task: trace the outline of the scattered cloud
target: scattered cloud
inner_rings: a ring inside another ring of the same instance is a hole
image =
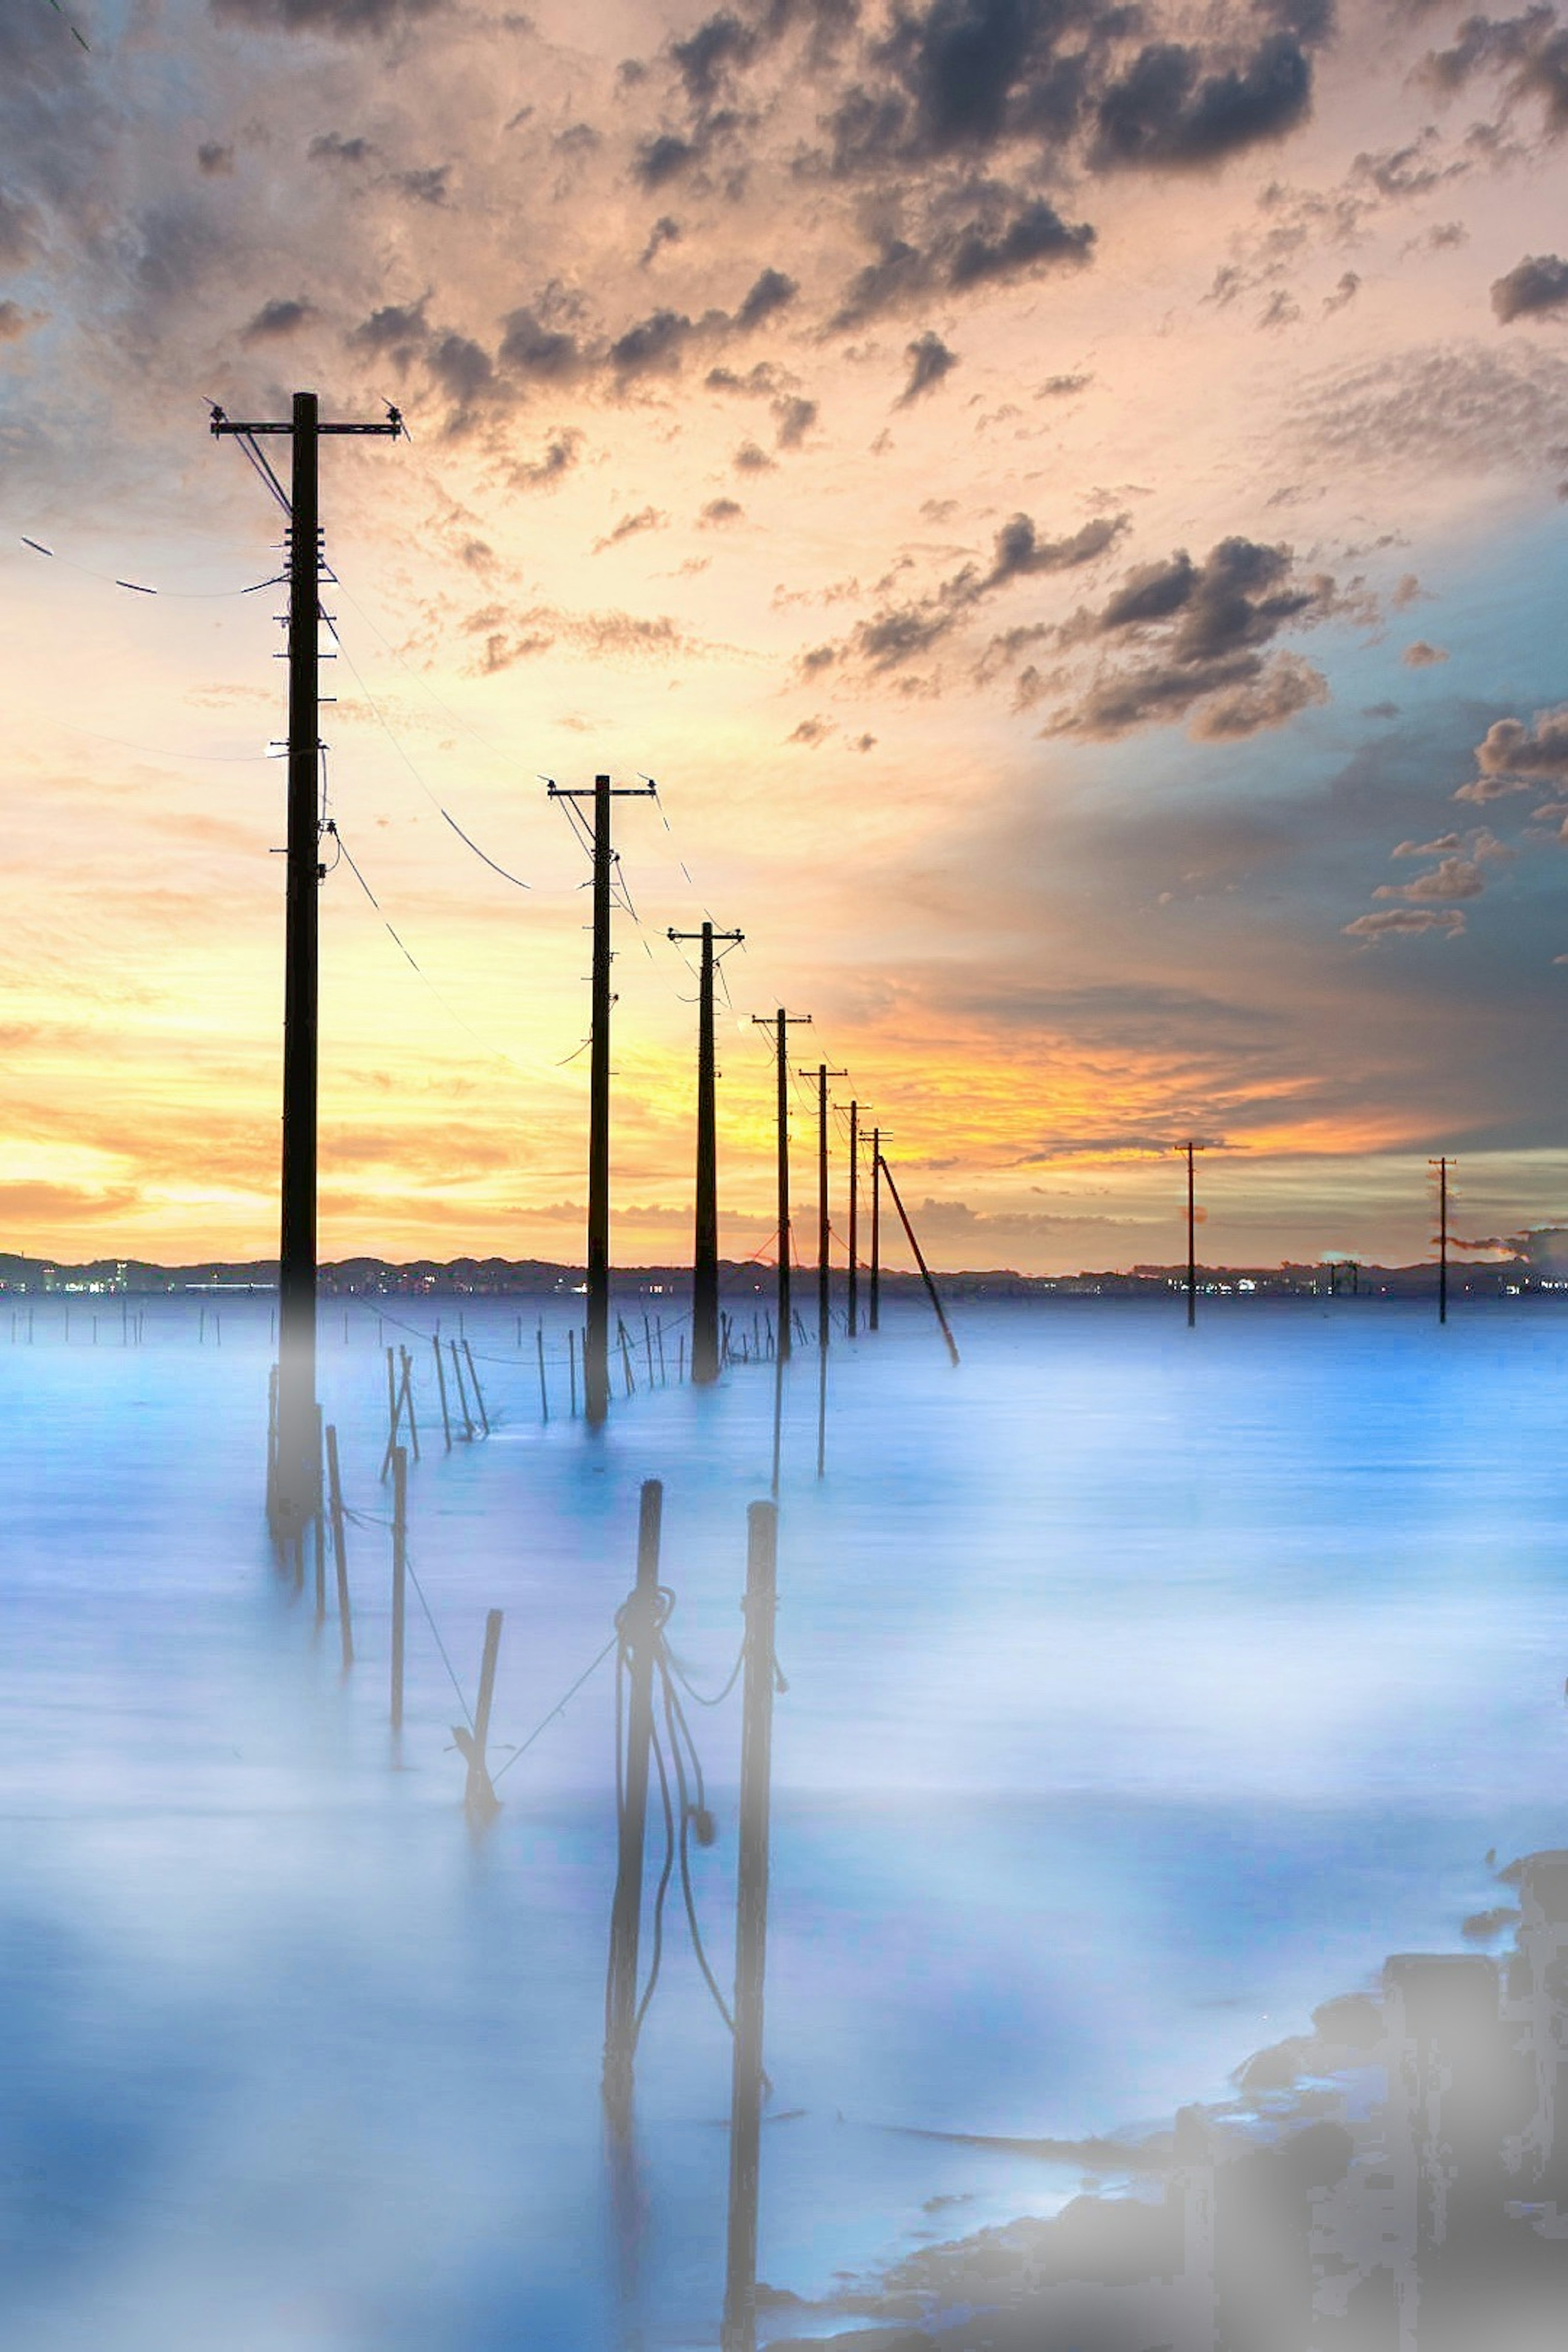
[[[1479,774],[1455,793],[1456,799],[1480,803],[1538,788],[1544,778],[1558,782],[1568,779],[1568,704],[1537,714],[1529,727],[1515,717],[1496,720],[1474,752]]]
[[[1493,310],[1500,323],[1558,312],[1568,306],[1568,263],[1553,254],[1523,258],[1512,270],[1494,282],[1489,292]]]
[[[314,320],[318,315],[312,304],[301,298],[273,299],[263,305],[240,331],[240,341],[247,344],[291,336]]]
[[[1465,917],[1459,909],[1399,908],[1361,916],[1342,927],[1345,935],[1373,942],[1392,938],[1411,937],[1434,932],[1453,940],[1465,932]]]
[[[933,331],[928,331],[907,346],[905,356],[910,364],[909,377],[896,404],[906,407],[942,381],[958,362],[958,357]]]
[[[1425,640],[1415,640],[1404,649],[1400,658],[1405,666],[1414,668],[1435,667],[1447,663],[1450,657],[1448,652]]]
[[[666,512],[648,505],[638,510],[623,516],[615,523],[607,533],[594,542],[594,552],[601,552],[634,536],[667,527],[669,520]]]

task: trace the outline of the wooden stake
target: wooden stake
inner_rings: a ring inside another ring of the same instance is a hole
[[[380,1475],[384,1483],[389,1473],[394,1451],[397,1444],[400,1420],[400,1402],[396,1386],[393,1347],[387,1346],[384,1351],[387,1392],[388,1431]]]
[[[618,1832],[617,1873],[612,1913],[602,2093],[614,2127],[623,2133],[629,2126],[637,2029],[638,1959],[650,1748],[653,1730],[653,1683],[658,1633],[658,1570],[663,1490],[661,1482],[650,1479],[642,1485],[636,1588],[617,1619],[621,1656],[628,1676],[627,1730]]]
[[[538,1363],[542,1422],[547,1424],[549,1421],[549,1412],[542,1325],[541,1320],[537,1334]]]
[[[776,1669],[774,1654],[777,1508],[773,1503],[753,1503],[749,1507],[739,1864],[736,1923],[736,1964],[726,2287],[722,2335],[725,2352],[752,2352],[754,2346],[765,1960],[770,1849],[772,1716]]]
[[[465,1338],[462,1344],[476,1403],[478,1407],[484,1433],[488,1436],[490,1433],[490,1426],[470,1345]]]
[[[577,1380],[576,1370],[576,1336],[574,1328],[569,1326],[568,1333],[570,1398],[570,1413],[573,1418],[576,1417]]]
[[[327,1426],[325,1433],[328,1486],[336,1577],[337,1601],[340,1620],[342,1666],[346,1673],[353,1662],[351,1607],[347,1569],[345,1520],[335,1424]]]
[[[321,1504],[321,1460],[322,1450],[322,1412],[319,1402],[315,1407],[317,1461],[317,1508],[314,1516],[315,1620],[318,1627],[324,1623],[326,1610],[325,1583],[325,1520]]]
[[[446,1450],[451,1450],[452,1439],[444,1368],[438,1332],[432,1339],[437,1380]]]
[[[453,1739],[468,1766],[464,1804],[471,1823],[477,1827],[486,1826],[500,1808],[488,1769],[486,1752],[495,1676],[504,1612],[493,1609],[488,1612],[479,1685],[472,1734],[464,1727],[453,1726]]]
[[[458,1404],[464,1422],[463,1436],[466,1442],[471,1442],[474,1434],[474,1423],[468,1408],[461,1364],[456,1341],[449,1339],[448,1344],[452,1367],[457,1381]]]
[[[635,1379],[632,1370],[627,1335],[623,1320],[617,1316],[617,1333],[623,1361],[625,1393],[628,1398],[635,1389]]]
[[[401,1732],[404,1717],[406,1554],[406,1450],[397,1445],[393,1453],[393,1487],[394,1491],[390,1721],[394,1733]]]

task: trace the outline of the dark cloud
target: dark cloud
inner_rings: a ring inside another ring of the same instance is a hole
[[[668,520],[668,514],[650,505],[620,518],[605,536],[595,542],[594,552],[602,551],[636,535],[667,527]]]
[[[522,308],[510,312],[503,322],[503,334],[498,354],[499,363],[511,373],[526,379],[558,383],[567,383],[583,372],[586,357],[577,337],[571,331],[547,325],[533,308]]]
[[[359,165],[373,158],[376,151],[370,140],[359,135],[344,138],[333,131],[313,138],[307,152],[310,160],[331,164],[339,163],[352,167]]]
[[[1558,24],[1554,7],[1539,4],[1510,18],[1490,18],[1478,14],[1465,19],[1451,47],[1428,56],[1425,70],[1437,89],[1452,94],[1463,89],[1480,73],[1500,75],[1508,101],[1514,103],[1532,99],[1542,102],[1547,131],[1554,136],[1568,127],[1568,31]]]
[[[245,344],[290,336],[313,320],[318,314],[314,307],[302,298],[269,299],[241,330],[240,340]]]
[[[638,268],[647,268],[663,247],[679,241],[682,234],[679,225],[671,215],[662,215],[655,221],[638,261]]]
[[[984,281],[1013,277],[1046,262],[1087,260],[1096,235],[1090,225],[1067,226],[1051,205],[1040,198],[1026,207],[997,235],[990,237],[976,225],[962,234],[952,253],[947,270],[949,284],[960,290]]]
[[[698,143],[666,131],[644,142],[638,148],[634,163],[635,175],[645,189],[652,191],[664,186],[685,172],[702,152]]]
[[[807,432],[817,418],[818,407],[816,402],[801,396],[781,397],[773,404],[777,426],[776,444],[781,448],[795,448],[801,445]]]
[[[234,23],[256,29],[328,34],[342,38],[380,36],[394,30],[405,22],[431,15],[445,5],[445,0],[209,0],[210,10],[216,21]]]
[[[797,282],[780,270],[770,267],[762,272],[744,298],[733,319],[733,327],[740,332],[749,332],[792,302],[798,291]]]
[[[197,150],[198,167],[204,176],[212,177],[231,175],[234,168],[234,146],[213,141],[201,142]]]
[[[494,366],[489,354],[474,341],[455,332],[447,332],[434,339],[424,356],[433,379],[460,409],[465,409],[492,389],[494,383]]]
[[[1283,31],[1268,37],[1244,63],[1205,74],[1203,52],[1174,42],[1145,46],[1126,73],[1108,88],[1098,103],[1091,162],[1101,170],[1140,167],[1187,168],[1206,166],[1263,141],[1276,139],[1303,121],[1311,108],[1311,63],[1297,37]]]
[[[392,184],[404,195],[412,201],[436,206],[447,205],[451,165],[443,165],[401,171],[391,174]]]
[[[553,487],[578,461],[583,436],[577,430],[567,428],[556,434],[549,442],[540,458],[517,462],[510,468],[508,478],[511,487],[528,489]]]
[[[694,321],[687,315],[663,307],[625,331],[609,347],[608,362],[617,375],[625,378],[674,371],[679,367],[681,350],[694,331]]]
[[[742,518],[744,510],[740,502],[729,497],[721,497],[709,501],[702,508],[700,519],[700,527],[721,527]]]
[[[749,440],[741,445],[735,453],[732,462],[738,472],[755,474],[773,469],[776,461],[756,443]]]
[[[1328,698],[1321,674],[1294,654],[1264,655],[1271,641],[1290,625],[1310,625],[1342,608],[1332,579],[1297,575],[1290,549],[1235,537],[1219,542],[1199,564],[1183,549],[1168,559],[1135,568],[1098,612],[1079,612],[1058,634],[1063,647],[1099,643],[1137,649],[1105,660],[1079,703],[1059,714],[1049,730],[1110,739],[1139,727],[1194,713],[1192,732],[1206,740],[1236,740],[1283,723],[1305,707]]]
[[[938,384],[959,362],[958,354],[952,351],[933,331],[929,330],[907,346],[905,355],[910,364],[909,375],[897,404],[908,405]]]
[[[835,731],[833,723],[818,716],[802,720],[785,740],[788,744],[797,744],[815,750]]]
[[[758,51],[758,33],[735,15],[721,11],[700,25],[686,39],[671,43],[670,57],[690,102],[700,110],[710,106],[734,68],[748,65]]]
[[[400,367],[405,369],[428,341],[431,331],[425,315],[426,296],[412,305],[384,305],[350,333],[350,344],[375,355],[385,355]]]
[[[1559,311],[1568,303],[1568,263],[1554,254],[1523,258],[1510,272],[1494,282],[1490,290],[1491,306],[1500,322]]]
[[[1068,538],[1057,541],[1040,539],[1031,518],[1020,512],[997,533],[994,564],[983,585],[985,590],[1001,585],[1011,579],[1074,568],[1093,561],[1110,550],[1131,526],[1131,517],[1126,513],[1091,520]]]

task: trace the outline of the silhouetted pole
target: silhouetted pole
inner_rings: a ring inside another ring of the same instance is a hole
[[[945,1340],[952,1365],[956,1367],[960,1360],[959,1353],[935,1285],[903,1204],[890,1170],[883,1159],[880,1163],[881,1170]]]
[[[791,1016],[782,1005],[773,1016],[752,1016],[753,1025],[773,1028],[776,1060],[777,1181],[778,1243],[777,1277],[778,1361],[788,1360],[793,1346],[790,1304],[791,1248],[788,1139],[788,1092],[787,1027],[793,1024],[810,1025],[811,1016]]]
[[[617,1874],[612,1912],[602,2092],[615,2128],[624,2131],[629,2123],[637,2031],[638,1958],[650,1748],[653,1729],[653,1683],[659,1622],[658,1575],[663,1488],[660,1481],[648,1479],[641,1488],[637,1586],[616,1621],[628,1679],[627,1734],[618,1834]]]
[[[1186,1298],[1186,1318],[1188,1328],[1194,1328],[1196,1291],[1194,1154],[1206,1146],[1195,1139],[1188,1139],[1173,1147],[1185,1155],[1186,1175],[1186,1226],[1187,1239]]]
[[[1439,1234],[1437,1238],[1439,1249],[1438,1318],[1440,1324],[1446,1324],[1447,1309],[1447,1262],[1448,1242],[1447,1197],[1447,1176],[1450,1161],[1446,1155],[1428,1162],[1438,1171],[1439,1204]]]
[[[407,1458],[405,1448],[399,1446],[394,1449],[393,1466],[394,1504],[393,1519],[393,1574],[391,1625],[390,1721],[395,1734],[402,1730],[404,1708],[406,1564],[406,1478]]]
[[[848,1202],[847,1307],[847,1333],[852,1339],[858,1332],[858,1103],[852,1100],[849,1111]]]
[[[797,1075],[815,1078],[817,1088],[818,1118],[818,1347],[828,1347],[830,1335],[830,1231],[828,1178],[828,1080],[847,1074],[842,1070],[831,1070],[824,1062],[813,1071],[802,1071]]]
[[[608,774],[596,775],[591,793],[548,785],[549,796],[563,800],[592,799],[594,811],[591,845],[593,929],[590,1048],[590,1118],[587,1223],[587,1287],[584,1372],[585,1415],[591,1424],[601,1424],[606,1416],[609,1399],[608,1351],[609,1262],[611,939],[610,925],[614,855],[611,838],[611,801],[617,796],[654,797],[654,785],[613,788]]]
[[[765,1964],[769,1867],[772,1717],[775,1677],[774,1634],[777,1527],[777,1506],[760,1502],[749,1506],[742,1734],[727,2270],[722,2342],[726,2352],[751,2352],[754,2343]]]
[[[716,1125],[716,1059],[714,1032],[714,940],[739,944],[744,935],[738,930],[718,933],[710,921],[704,921],[699,935],[669,929],[667,936],[674,942],[700,939],[696,1171],[692,1309],[692,1380],[708,1385],[717,1380],[720,1371]]]
[[[868,1329],[874,1332],[879,1328],[880,1263],[880,1213],[881,1129],[874,1126],[872,1132],[873,1154],[873,1184],[871,1215],[871,1235],[868,1290]]]
[[[453,1726],[454,1740],[468,1767],[464,1808],[475,1827],[485,1826],[500,1809],[488,1768],[488,1739],[503,1618],[501,1610],[490,1610],[488,1613],[478,1696],[471,1735],[465,1727]]]
[[[321,1457],[316,1430],[317,1090],[321,844],[319,701],[321,539],[319,517],[319,441],[321,435],[395,436],[403,429],[395,409],[382,425],[322,424],[316,394],[295,393],[289,423],[234,423],[215,405],[210,423],[214,436],[241,436],[253,447],[258,436],[291,436],[289,548],[288,662],[289,666],[285,979],[279,1269],[279,1379],[274,1532],[296,1541],[321,1507]]]

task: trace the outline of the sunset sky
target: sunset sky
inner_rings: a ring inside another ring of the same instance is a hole
[[[1457,1227],[1474,1239],[1563,1218],[1568,939],[1568,17],[1369,0],[1110,5],[1103,0],[731,0],[717,12],[626,0],[515,10],[432,0],[6,0],[0,15],[0,586],[6,615],[7,799],[0,1246],[68,1255],[265,1255],[275,1248],[284,795],[279,587],[279,513],[206,410],[280,418],[298,387],[342,418],[404,409],[412,440],[327,444],[321,493],[342,658],[324,668],[329,804],[349,854],[322,890],[322,1254],[581,1255],[587,1076],[587,861],[542,780],[658,779],[661,803],[616,804],[629,912],[616,918],[615,1254],[626,1264],[689,1248],[694,979],[665,928],[742,927],[721,1017],[723,1248],[742,1256],[770,1242],[772,1066],[753,1013],[809,1012],[795,1059],[847,1066],[941,1265],[1053,1270],[1173,1258],[1181,1248],[1178,1136],[1205,1137],[1206,1254],[1230,1263],[1426,1252],[1428,1153],[1458,1155]],[[803,1091],[794,1129],[808,1245],[813,1125]]]

